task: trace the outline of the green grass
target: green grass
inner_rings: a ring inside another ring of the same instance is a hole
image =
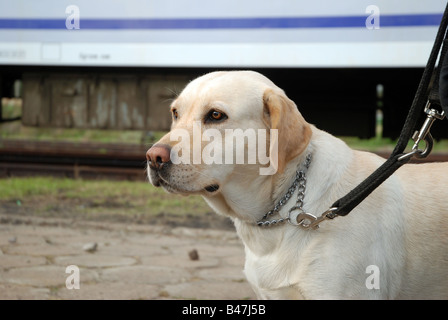
[[[50,178],[36,177],[34,178],[13,178],[0,180],[0,200],[23,199],[30,196],[47,195],[55,195],[64,190],[68,190],[80,181],[65,179],[58,179]]]
[[[170,194],[145,182],[90,180],[78,180],[47,177],[29,177],[27,178],[16,178],[0,179],[0,205],[5,203],[14,204],[44,214],[57,209],[74,213],[91,214],[108,213],[106,214],[148,215],[152,216],[164,214],[181,216],[187,214],[193,215],[211,212],[211,210],[201,197],[197,196],[184,197],[177,195]]]

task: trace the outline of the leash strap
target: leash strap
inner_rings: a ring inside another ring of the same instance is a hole
[[[332,205],[331,214],[327,214],[325,217],[331,219],[337,216],[344,216],[348,214],[372,192],[400,167],[405,163],[409,162],[410,158],[403,154],[408,142],[413,134],[418,120],[427,103],[428,99],[436,104],[441,105],[438,93],[438,81],[441,67],[443,61],[441,56],[438,69],[435,76],[435,85],[433,88],[431,97],[428,93],[428,89],[435,66],[446,31],[448,24],[448,5],[447,3],[432,50],[417,90],[412,104],[408,113],[406,121],[402,130],[396,146],[391,155],[384,163],[360,184],[346,195],[338,200]],[[441,54],[444,55],[447,50],[447,45],[445,44]]]
[[[439,77],[435,79],[440,81],[437,83],[438,86],[441,82],[442,86],[443,87],[439,88],[438,87],[439,93],[438,97],[439,99],[440,105],[446,114],[448,114],[448,90],[445,89],[448,88],[448,55],[446,55],[446,52],[448,48],[448,40],[446,39],[445,39],[443,44],[442,51],[442,56],[439,61],[443,62],[442,63],[441,67],[439,69]],[[434,91],[433,89],[432,92]]]
[[[444,107],[446,113],[447,104],[445,107],[442,103],[442,99],[443,89],[447,90],[445,86],[442,86],[442,92],[440,89],[440,81],[443,80],[442,83],[446,84],[447,79],[441,79],[441,74],[446,74],[446,72],[442,72],[442,69],[446,69],[448,66],[448,60],[446,54],[448,47],[448,40],[445,34],[445,38],[443,41],[442,48],[440,54],[439,62],[438,66],[435,71],[432,79],[432,83],[431,90],[428,97],[428,101],[433,105],[437,105],[443,107]]]

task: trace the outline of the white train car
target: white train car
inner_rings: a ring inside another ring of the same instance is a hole
[[[187,0],[142,1],[138,0],[117,1],[103,0],[60,1],[46,0],[16,0],[0,2],[0,64],[30,65],[147,67],[217,67],[243,68],[362,67],[420,67],[425,65],[433,41],[446,4],[444,0],[345,0],[341,1],[277,0]]]
[[[19,77],[24,79],[25,101],[23,122],[29,125],[146,129],[162,129],[168,126],[169,119],[160,120],[158,107],[167,97],[158,88],[173,85],[178,89],[192,77],[204,72],[217,69],[255,69],[265,73],[279,83],[298,104],[306,117],[335,134],[352,134],[367,137],[374,135],[374,115],[377,108],[376,86],[381,83],[385,89],[384,102],[385,134],[392,137],[398,133],[404,109],[408,107],[422,70],[426,63],[446,4],[444,0],[351,0],[332,1],[278,0],[166,0],[162,1],[60,0],[16,0],[0,2],[0,75],[3,79],[3,95],[8,94],[11,79]],[[117,116],[125,104],[129,121],[122,123],[119,116],[111,120],[92,119],[91,115],[101,109]],[[112,95],[115,104],[100,105],[94,91],[104,90],[103,95]],[[350,113],[359,125],[348,126],[337,124],[344,113]],[[134,95],[134,99],[120,96],[125,89],[144,90]],[[58,120],[63,113],[80,115],[71,119]],[[65,85],[61,85],[61,77],[67,78]],[[129,104],[136,106],[134,111],[130,110]],[[141,96],[145,102],[138,104]]]

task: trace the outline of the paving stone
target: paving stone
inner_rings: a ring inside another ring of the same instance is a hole
[[[194,245],[197,241],[193,239],[172,235],[156,234],[149,235],[139,235],[125,238],[128,243],[142,244],[140,245],[155,247],[159,246],[170,247],[174,247],[188,245]]]
[[[172,228],[143,225],[112,224],[100,222],[94,223],[79,220],[71,224],[70,220],[38,218],[34,217],[25,224],[5,224],[0,226],[0,299],[182,299],[186,298],[203,299],[251,299],[256,297],[246,280],[242,272],[244,265],[244,249],[235,232],[207,229]],[[67,265],[77,265],[80,269],[80,289],[67,290],[65,283],[69,274],[65,272]],[[96,242],[98,246],[96,253],[87,253],[81,248],[88,242]],[[195,248],[199,254],[199,260],[191,261],[187,253]],[[17,238],[15,243],[8,242],[13,237]]]
[[[236,267],[243,268],[245,264],[245,257],[243,253],[241,252],[240,254],[231,256],[222,257],[222,260],[223,264]]]
[[[243,268],[233,267],[221,267],[217,268],[208,268],[201,270],[196,273],[197,276],[211,281],[221,280],[230,281],[241,281],[245,279],[245,276],[243,272]]]
[[[0,260],[0,266],[1,268],[22,267],[26,266],[43,265],[46,263],[46,258],[44,257],[27,256],[21,255],[9,255],[3,254]]]
[[[11,240],[15,238],[15,244],[34,244],[39,243],[43,244],[45,243],[45,239],[46,238],[41,235],[34,235],[24,234],[20,232],[16,232],[12,233],[8,233],[0,234],[0,246],[6,245],[10,245],[11,244]]]
[[[54,294],[59,298],[69,300],[117,300],[125,298],[131,300],[150,299],[154,299],[158,297],[160,291],[159,287],[153,285],[137,284],[132,284],[131,286],[127,283],[116,283],[100,282],[102,283],[89,284],[80,284],[80,288],[69,290],[65,288],[61,288]]]
[[[212,229],[205,229],[193,228],[180,227],[172,229],[171,234],[184,237],[191,237],[195,239],[206,238],[216,239],[225,241],[238,240],[238,237],[235,232],[231,231],[227,231]]]
[[[50,288],[41,288],[43,287],[36,288],[28,286],[18,286],[11,284],[0,284],[0,300],[44,300],[50,298]]]
[[[256,299],[256,297],[248,282],[225,282],[195,281],[197,282],[192,282],[169,285],[165,286],[164,289],[168,294],[170,298],[179,299],[199,299],[222,300]]]
[[[48,265],[44,266],[28,267],[18,268],[14,268],[7,271],[0,272],[0,283],[16,284],[23,285],[29,285],[38,287],[42,287],[65,286],[66,278],[71,275],[69,273],[65,273],[66,269],[64,266],[59,266]],[[97,273],[95,271],[80,268],[80,281],[91,281],[97,277]]]
[[[141,257],[148,256],[169,254],[170,252],[169,248],[162,245],[157,244],[153,245],[149,244],[145,245],[128,243],[121,243],[119,244],[103,246],[99,246],[98,251],[105,254],[112,255],[120,255],[134,257]]]
[[[99,247],[101,247],[118,244],[124,240],[120,238],[112,236],[109,234],[97,233],[95,234],[79,234],[70,236],[58,237],[52,237],[55,244],[66,245],[78,248],[82,248],[85,244],[90,243],[97,243]]]
[[[43,244],[39,245],[38,244],[22,245],[16,244],[18,245],[11,245],[7,247],[2,248],[9,254],[29,255],[34,256],[52,256],[65,255],[78,254],[83,253],[82,247],[80,248],[75,248],[67,246],[47,244]]]
[[[138,266],[129,266],[125,267],[104,269],[100,278],[102,282],[116,282],[125,283],[131,286],[134,284],[166,284],[177,283],[188,280],[191,275],[183,269],[166,267],[148,266],[136,265]]]
[[[161,256],[145,257],[141,259],[143,265],[159,266],[164,267],[173,267],[193,269],[195,268],[216,267],[219,265],[219,261],[217,258],[209,257],[203,257],[199,256],[199,260],[190,260],[186,252],[181,258],[177,255],[167,255]]]
[[[126,266],[135,264],[137,262],[134,258],[118,256],[113,256],[98,254],[84,254],[86,255],[66,256],[56,257],[54,260],[55,264],[62,265],[62,266],[75,265],[79,267],[107,267]]]
[[[173,253],[181,256],[186,253],[193,249],[196,249],[201,257],[203,256],[218,257],[225,257],[239,255],[244,256],[244,250],[242,246],[236,245],[231,245],[224,243],[211,243],[205,239],[198,239],[195,244],[187,246],[178,246],[170,248]]]

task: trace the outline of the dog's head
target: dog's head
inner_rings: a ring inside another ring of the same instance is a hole
[[[265,168],[265,175],[282,173],[287,163],[304,151],[311,137],[311,127],[302,117],[293,101],[288,98],[283,91],[261,74],[249,71],[211,72],[190,82],[171,105],[171,112],[173,119],[171,131],[149,149],[147,153],[149,179],[154,186],[162,186],[167,192],[186,194],[197,193],[209,198],[223,192],[236,184],[240,185],[257,181]]]

